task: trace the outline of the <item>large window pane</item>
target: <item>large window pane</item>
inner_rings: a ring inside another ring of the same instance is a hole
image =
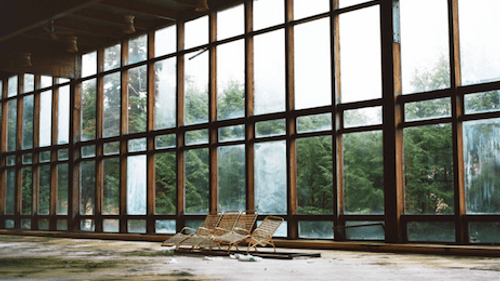
[[[258,0],[254,0],[253,5],[253,16],[254,14],[253,23],[253,29],[256,30],[272,26],[283,23],[285,18],[284,1],[282,0],[264,0],[266,1]]]
[[[40,94],[40,103],[39,136],[39,146],[42,147],[51,146],[52,116],[52,91],[45,91]]]
[[[56,214],[61,215],[68,215],[68,191],[69,177],[68,164],[58,164],[57,167],[57,177],[58,175],[57,184],[57,199]]]
[[[24,215],[30,215],[32,214],[33,198],[33,177],[32,168],[30,167],[23,167],[21,170],[21,214]]]
[[[295,54],[295,64],[294,68],[295,74],[295,108],[299,109],[330,105],[332,101],[331,83],[330,46],[330,24],[329,17],[309,23],[296,26],[294,30]]]
[[[185,50],[199,45],[207,44],[209,39],[208,34],[208,16],[204,16],[197,19],[189,21],[185,23]]]
[[[310,214],[314,215],[321,214],[333,214],[333,185],[332,169],[333,165],[332,160],[332,140],[330,136],[319,136],[321,137],[304,138],[298,139],[296,143],[297,178],[296,182],[298,207],[298,214]]]
[[[85,161],[81,163],[80,170],[80,215],[95,215],[95,193],[96,185],[95,161]]]
[[[23,102],[22,135],[22,149],[29,149],[33,148],[33,140],[34,111],[34,95],[30,95],[23,98]]]
[[[120,129],[121,102],[121,92],[120,73],[115,73],[110,75],[104,76],[103,81],[104,88],[103,97],[103,137],[110,137],[119,135]]]
[[[205,149],[196,149],[185,151],[185,209],[187,214],[208,213],[209,180],[208,149],[204,148]]]
[[[272,32],[257,36],[254,39],[254,115],[285,111],[285,66],[284,43],[284,30],[278,30]]]
[[[286,145],[285,141],[259,143],[255,145],[255,202],[256,210],[261,214],[286,214],[287,210],[287,183],[286,160]]]
[[[132,156],[127,158],[127,214],[132,215],[145,215],[147,211],[146,204],[146,174],[147,162],[146,164],[147,157],[144,155],[140,155],[138,156]]]
[[[115,45],[104,49],[104,71],[106,71],[114,69],[120,67],[121,63],[121,44],[117,44]]]
[[[142,132],[146,131],[147,111],[147,69],[145,65],[140,67],[134,68],[128,71],[128,85],[127,89],[128,99],[128,133],[135,133]]]
[[[82,56],[82,77],[93,75],[97,73],[97,52],[92,52]]]
[[[157,57],[171,53],[176,51],[176,39],[177,30],[176,25],[172,25],[155,31],[155,52],[154,50],[155,57]]]
[[[463,127],[464,141],[464,167],[465,177],[466,209],[467,213],[476,214],[500,214],[500,119],[490,119],[484,120],[465,122]]]
[[[9,97],[16,96],[18,91],[18,77],[16,76],[11,76],[13,77],[9,77],[8,80],[7,97]]]
[[[185,87],[185,102],[184,106],[185,114],[185,125],[208,122],[208,52],[203,53],[191,53],[185,56],[185,75],[184,79]],[[194,55],[199,54],[198,57]]]
[[[118,158],[108,158],[103,160],[102,165],[103,182],[102,183],[102,215],[119,215],[119,198],[120,166],[120,162]]]
[[[354,214],[383,214],[384,210],[384,184],[383,180],[384,174],[382,132],[378,131],[347,134],[343,136],[343,159],[344,207],[345,213]]]
[[[129,39],[128,44],[128,64],[133,64],[142,61],[146,60],[147,56],[147,35],[145,34],[146,35],[138,36],[139,37]]]
[[[42,165],[39,169],[39,176],[38,199],[38,215],[48,215],[50,207],[50,165]]]
[[[404,161],[405,183],[405,212],[408,214],[449,214],[454,212],[453,171],[452,132],[451,124],[440,124],[427,126],[408,128],[404,129]]]
[[[17,138],[16,134],[17,130],[17,100],[14,99],[7,102],[7,112],[6,116],[7,120],[7,130],[6,134],[7,142],[7,151],[12,151],[16,150],[16,146]]]
[[[217,39],[220,40],[228,38],[234,36],[238,35],[243,34],[244,30],[244,5],[240,5],[221,11],[217,12]]]
[[[450,87],[449,49],[448,44],[448,12],[446,0],[400,0],[400,7],[401,51],[402,82],[403,94],[428,91]],[[425,20],[421,20],[424,16]]]
[[[340,44],[341,98],[341,102],[351,102],[379,98],[381,97],[381,58],[380,35],[379,7],[376,6],[352,12],[339,15],[340,39]]]
[[[218,200],[219,206],[218,210],[222,211],[235,210],[243,211],[246,205],[245,178],[245,149],[244,145],[239,145],[235,146],[218,147],[218,184],[219,196]]]
[[[218,46],[217,65],[217,119],[221,120],[237,118],[245,116],[245,92],[244,55],[244,43],[243,39],[238,41]]]
[[[155,63],[155,104],[154,108],[155,128],[156,130],[175,127],[176,123],[176,99],[177,81],[176,70],[177,72],[176,63],[176,59],[175,57]]]
[[[459,8],[460,46],[461,57],[460,60],[461,64],[462,84],[466,85],[500,80],[500,53],[497,49],[499,43],[498,37],[493,35],[492,31],[497,29],[500,25],[500,19],[497,14],[500,9],[500,2],[496,0],[484,0],[480,1],[466,0],[458,0]]]
[[[70,89],[69,85],[59,88],[58,105],[58,137],[57,144],[65,144],[69,143],[69,133],[70,111]]]
[[[14,167],[6,171],[5,193],[5,202],[4,200],[5,206],[5,214],[8,215],[14,215],[15,209],[15,192],[16,186],[15,182],[16,174]]]
[[[294,8],[293,12],[294,11],[293,15],[295,20],[323,13],[328,12],[330,8],[330,1],[328,0],[317,0],[313,1],[307,0],[294,0],[293,2]]]
[[[96,79],[86,81],[82,82],[81,110],[81,141],[91,140],[95,139],[96,135]]]
[[[32,74],[24,74],[23,89],[23,93],[26,93],[34,91],[34,75]]]
[[[177,184],[176,179],[176,152],[169,152],[165,153],[159,153],[155,155],[155,214],[175,214],[176,210],[176,201],[177,197],[176,188]]]

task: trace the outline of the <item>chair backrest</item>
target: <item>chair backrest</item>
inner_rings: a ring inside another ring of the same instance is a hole
[[[222,213],[220,212],[210,212],[206,217],[202,227],[209,229],[214,229],[218,224],[222,216]]]
[[[240,216],[240,212],[238,211],[226,211],[222,216],[217,227],[218,228],[220,229],[231,230],[233,229],[239,216]]]
[[[237,228],[246,230],[249,232],[251,231],[254,225],[258,215],[258,212],[255,210],[247,210],[242,212],[238,219],[234,228],[236,229]]]
[[[284,221],[285,220],[281,217],[271,216],[267,216],[259,226],[257,229],[264,230],[268,232],[271,236],[272,237],[277,230]],[[262,238],[269,238],[262,232],[254,232],[254,234]]]

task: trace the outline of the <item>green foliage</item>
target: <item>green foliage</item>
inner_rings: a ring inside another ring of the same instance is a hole
[[[433,68],[429,70],[420,73],[417,71],[415,71],[414,76],[410,84],[415,88],[415,92],[422,92],[440,89],[449,88],[450,86],[450,81],[449,64],[447,60],[443,54],[439,60]]]
[[[155,155],[155,214],[175,214],[176,208],[176,200],[177,196],[176,189],[176,155],[172,152],[165,153],[159,153]]]

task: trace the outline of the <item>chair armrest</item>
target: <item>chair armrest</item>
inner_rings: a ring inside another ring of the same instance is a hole
[[[250,233],[251,232],[246,229],[239,228],[235,228],[234,227],[233,232],[244,235],[249,235]]]
[[[185,231],[189,231],[188,230],[193,232],[194,234],[196,231],[196,230],[192,228],[188,227],[183,227],[180,232],[180,233],[184,233]]]

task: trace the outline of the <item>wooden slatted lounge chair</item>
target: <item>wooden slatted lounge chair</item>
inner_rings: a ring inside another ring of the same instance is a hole
[[[176,245],[176,247],[180,243],[196,233],[212,233],[217,226],[222,216],[221,212],[210,212],[206,217],[201,227],[196,230],[192,228],[188,227],[182,228],[180,232],[171,237],[163,242],[162,246],[170,247]]]
[[[277,230],[283,222],[284,220],[283,218],[274,216],[267,216],[264,220],[252,233],[252,235],[247,239],[249,243],[247,251],[247,254],[253,246],[257,252],[257,247],[258,245],[262,246],[271,245],[273,246],[274,252],[276,252],[276,248],[272,239],[272,237]]]
[[[242,212],[233,230],[227,233],[225,233],[219,236],[214,236],[214,240],[218,245],[221,250],[220,244],[228,244],[228,254],[234,245],[238,251],[238,244],[243,241],[250,236],[251,232],[253,228],[258,215],[258,212],[254,210],[250,211],[246,211]]]
[[[216,228],[214,228],[213,232],[209,232],[203,231],[192,235],[178,244],[177,248],[185,246],[189,247],[193,250],[199,248],[209,248],[210,250],[217,244],[213,241],[213,237],[222,235],[222,234],[230,232],[234,227],[240,215],[240,211],[226,211],[222,216]]]

